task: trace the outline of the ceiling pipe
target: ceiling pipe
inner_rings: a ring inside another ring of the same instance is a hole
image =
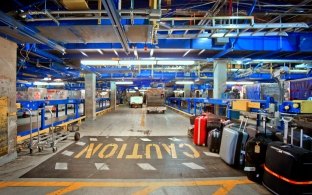
[[[49,17],[52,21],[54,21],[57,25],[58,27],[60,24],[60,22],[46,10],[45,13],[45,15]]]
[[[269,21],[268,23],[272,23],[278,21],[282,18],[283,15],[278,15],[278,16]],[[302,6],[307,4],[311,2],[312,2],[312,0],[307,0],[303,1],[296,6]],[[288,13],[294,10],[295,9],[297,8],[295,7],[293,7],[291,8],[284,12],[284,13]],[[257,29],[259,30],[255,31],[255,33],[260,31],[264,29],[263,28],[261,29]]]
[[[41,35],[41,34],[30,28],[24,25],[18,21],[4,13],[5,12],[0,11],[0,21],[5,24],[11,27],[15,30],[20,32],[21,33],[42,44],[44,44],[48,46],[53,49],[57,50],[63,53],[65,53],[65,48],[58,44]]]
[[[69,15],[78,14],[107,14],[107,11],[105,10],[89,10],[71,11],[66,10],[52,11],[50,10],[49,12],[53,15],[66,15],[71,14]],[[116,11],[120,14],[129,14],[132,12],[135,14],[150,14],[152,10],[148,9],[139,9],[129,10],[123,9]],[[25,17],[28,15],[43,15],[46,13],[43,11],[37,11],[29,10],[31,11],[24,12],[20,14],[20,17],[24,18]]]
[[[120,21],[120,17],[114,5],[111,0],[102,0],[102,4],[104,5],[105,10],[106,10],[111,22],[116,35],[120,42],[126,54],[129,54],[130,52],[130,51],[127,38],[124,30]]]

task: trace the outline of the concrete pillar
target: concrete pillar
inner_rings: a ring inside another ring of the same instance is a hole
[[[185,84],[184,87],[184,97],[191,97],[191,84]]]
[[[116,83],[113,81],[111,81],[110,84],[110,107],[114,110],[116,110]]]
[[[16,103],[16,77],[17,45],[14,43],[4,39],[0,37],[0,165],[4,164],[17,158],[16,147],[17,128]]]
[[[215,60],[213,65],[214,67],[214,72],[213,79],[214,77],[213,92],[213,98],[221,98],[221,96],[224,91],[227,79],[227,65],[228,61],[226,60]],[[215,106],[215,113],[218,114],[219,114],[219,106]]]
[[[85,76],[85,110],[86,120],[95,120],[96,118],[96,79],[96,75],[93,73],[87,73]]]

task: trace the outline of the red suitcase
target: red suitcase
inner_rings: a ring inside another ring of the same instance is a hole
[[[194,127],[194,133],[193,138],[194,144],[199,145],[201,145],[205,146],[207,137],[207,133],[206,129],[207,125],[207,117],[205,116],[198,116],[200,117],[196,117]]]

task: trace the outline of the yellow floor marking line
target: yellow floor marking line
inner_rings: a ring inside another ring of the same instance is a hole
[[[142,110],[142,113],[140,121],[140,125],[143,129],[145,126],[145,118],[146,114],[145,111]]]
[[[161,187],[178,187],[207,186],[212,186],[216,185],[223,186],[214,193],[217,195],[226,193],[233,189],[236,185],[241,184],[252,184],[253,182],[246,179],[238,179],[234,180],[210,180],[188,181],[176,181],[144,182],[66,182],[58,181],[60,182],[40,181],[8,181],[0,182],[0,188],[11,187],[65,187],[50,193],[50,195],[54,195],[55,194],[60,195],[85,187],[144,187],[144,189],[136,192],[135,194],[147,194]]]
[[[145,195],[149,194],[159,188],[163,186],[155,185],[157,186],[150,186],[143,188],[143,189],[133,193],[132,195]]]
[[[82,186],[77,183],[73,184],[65,188],[60,189],[56,191],[46,194],[48,195],[59,195],[64,194],[80,189]]]
[[[226,183],[228,184],[223,184],[217,191],[212,194],[215,195],[222,195],[226,194],[232,190],[236,185],[237,184],[232,184]]]

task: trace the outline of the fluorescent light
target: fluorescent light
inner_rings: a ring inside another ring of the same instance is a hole
[[[174,83],[179,84],[194,84],[194,82],[192,81],[177,81]]]
[[[187,51],[186,51],[183,56],[184,58],[191,50],[191,49]]]
[[[61,86],[66,85],[62,82],[50,82],[52,83],[44,82],[35,82],[33,84],[38,86],[39,85],[43,85],[41,86],[45,85],[56,86]]]
[[[52,79],[48,77],[46,77],[42,80],[46,81],[50,81]]]
[[[55,86],[62,86],[66,85],[62,82],[55,82],[53,83],[48,83],[48,85]]]
[[[250,85],[254,84],[254,82],[246,81],[239,82],[233,81],[227,81],[226,84],[233,85]]]
[[[118,81],[114,83],[117,85],[129,85],[133,84],[133,81]]]
[[[113,50],[116,56],[119,56],[118,52],[114,49],[115,50]]]
[[[312,68],[312,64],[309,64],[304,63],[296,65],[295,64],[295,68],[310,68],[311,69]]]
[[[88,65],[101,65],[99,66],[104,65],[118,65],[118,61],[110,60],[81,60],[81,64]]]
[[[82,54],[87,57],[89,56],[85,53],[86,52],[81,51],[80,50],[81,54]]]
[[[156,64],[156,61],[152,60],[147,61],[146,59],[146,61],[142,60],[129,60],[125,61],[119,61],[119,64],[122,65],[149,65]]]
[[[172,61],[157,61],[157,64],[160,65],[192,65],[196,62],[194,61],[187,60],[185,61],[176,61],[170,60]]]
[[[139,58],[137,48],[135,46],[134,50],[134,54],[137,60]]]
[[[198,56],[202,54],[205,50],[206,49],[202,49],[198,54]]]
[[[172,92],[177,93],[184,93],[184,91],[180,90],[175,90]]]
[[[242,64],[242,61],[239,60],[235,62],[238,64]]]
[[[154,52],[154,49],[151,49],[150,53],[150,57],[152,57]]]
[[[102,56],[103,54],[102,50],[98,49],[97,50]]]

